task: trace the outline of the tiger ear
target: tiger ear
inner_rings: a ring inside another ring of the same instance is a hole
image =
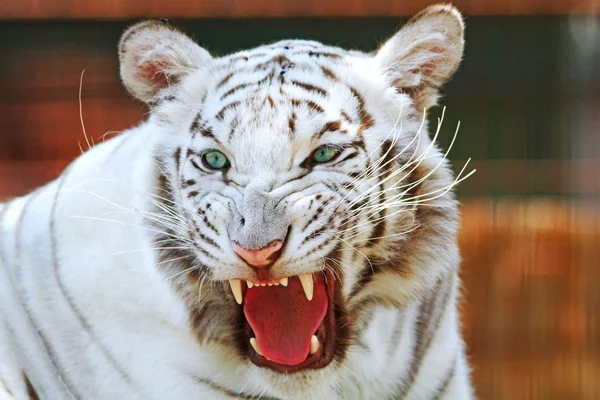
[[[125,86],[132,95],[142,101],[148,103],[154,99],[161,90],[179,82],[184,77],[212,60],[210,54],[185,35],[166,24],[158,21],[145,21],[132,26],[122,35],[119,45],[119,53],[121,78]]]
[[[436,104],[437,100],[439,87],[452,75],[457,68],[463,55],[464,43],[464,24],[461,15],[457,9],[448,5],[436,5],[427,8],[412,18],[408,23],[379,49],[375,56],[383,73],[387,75],[393,85],[400,91],[411,94],[417,106],[426,109]]]

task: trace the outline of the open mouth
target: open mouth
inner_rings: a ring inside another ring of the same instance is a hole
[[[331,272],[320,271],[315,273],[283,278],[273,282],[253,282],[234,279],[230,281],[233,294],[238,304],[243,304],[243,314],[245,318],[244,335],[250,360],[257,366],[267,367],[279,372],[294,372],[310,368],[314,369],[326,367],[333,359],[335,343],[335,327],[334,296],[335,282]]]

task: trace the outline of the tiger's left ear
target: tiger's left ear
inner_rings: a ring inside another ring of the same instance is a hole
[[[449,5],[436,5],[427,8],[412,18],[406,25],[380,48],[375,56],[383,73],[389,77],[391,83],[400,91],[411,94],[417,107],[421,109],[427,109],[437,103],[439,87],[456,71],[463,54],[464,44],[464,25],[461,15],[456,8]]]

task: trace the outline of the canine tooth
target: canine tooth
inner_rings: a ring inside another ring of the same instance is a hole
[[[231,279],[229,282],[234,296],[236,301],[238,304],[242,304],[243,297],[242,290],[242,284],[241,280],[237,279]]]
[[[255,285],[250,281],[246,281],[248,289],[249,288],[251,288]]]
[[[310,346],[310,350],[309,352],[311,355],[316,353],[318,351],[319,347],[319,342],[318,338],[314,335],[311,338]]]
[[[250,343],[255,351],[257,353],[262,356],[264,356],[263,355],[259,349],[255,338],[250,338]]]
[[[300,274],[302,275],[298,275],[299,279],[300,279],[303,289],[308,300],[311,301],[313,297],[314,288],[314,284],[312,274]]]
[[[286,278],[283,278],[278,282],[282,285],[286,287],[288,286],[288,277],[284,277]]]

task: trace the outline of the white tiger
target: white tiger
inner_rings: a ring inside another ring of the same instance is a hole
[[[288,40],[216,59],[180,32],[162,22],[146,21],[127,29],[120,42],[121,77],[129,92],[152,107],[147,122],[91,149],[75,160],[55,182],[0,206],[0,393],[9,398],[101,399],[471,399],[473,395],[457,315],[459,257],[456,240],[458,211],[451,189],[456,182],[446,160],[428,134],[423,112],[436,103],[439,86],[456,70],[463,52],[463,21],[452,6],[431,6],[416,16],[372,55],[330,47],[312,41]]]

